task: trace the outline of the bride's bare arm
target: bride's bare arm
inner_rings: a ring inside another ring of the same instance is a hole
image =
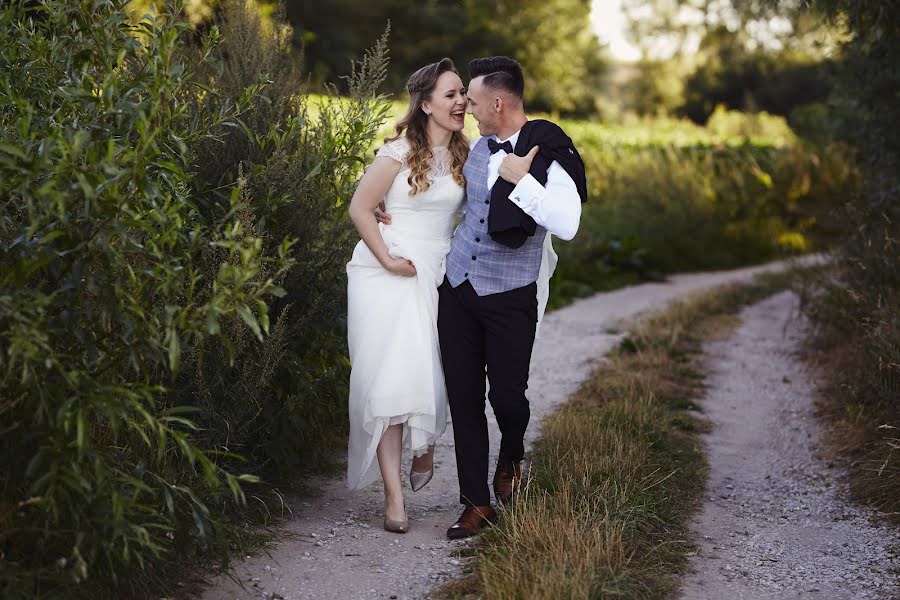
[[[416,272],[415,268],[409,260],[391,257],[378,227],[374,212],[376,208],[383,200],[394,179],[400,173],[401,163],[386,156],[378,156],[373,162],[362,177],[350,203],[349,214],[362,240],[385,269],[394,273],[407,276],[414,276]]]

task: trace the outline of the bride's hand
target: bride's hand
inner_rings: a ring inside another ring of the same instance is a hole
[[[384,265],[385,269],[392,273],[407,277],[414,277],[417,273],[416,269],[412,262],[403,258],[389,257],[387,264]]]
[[[381,202],[375,210],[374,215],[378,223],[382,223],[386,225],[390,225],[392,220],[390,214],[387,213],[384,202]]]

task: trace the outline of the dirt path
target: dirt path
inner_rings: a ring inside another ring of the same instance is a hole
[[[405,599],[425,597],[436,585],[461,575],[467,565],[458,553],[470,545],[469,541],[447,542],[445,530],[457,518],[459,511],[452,429],[448,428],[435,451],[436,477],[423,491],[405,493],[411,531],[404,535],[391,534],[381,529],[382,491],[378,483],[361,492],[347,493],[343,478],[319,481],[321,496],[289,500],[294,516],[280,528],[279,543],[267,553],[247,558],[235,567],[234,575],[244,587],[221,575],[211,575],[209,588],[201,595],[204,600],[243,598],[336,598],[345,599],[392,598]],[[589,374],[593,363],[610,350],[619,339],[621,322],[646,310],[661,309],[673,299],[722,284],[749,280],[762,271],[784,269],[784,263],[774,264],[732,271],[677,275],[665,283],[649,283],[589,297],[545,316],[533,354],[529,391],[532,419],[528,432],[528,443],[537,438],[541,419],[567,398]],[[492,447],[496,453],[499,434],[490,412]]]
[[[703,415],[713,423],[713,430],[705,439],[711,469],[706,501],[693,526],[701,547],[692,561],[693,574],[685,578],[681,600],[820,598],[826,600],[877,598],[900,598],[897,574],[900,536],[871,522],[869,512],[848,504],[838,468],[816,457],[821,435],[812,411],[816,378],[796,355],[802,344],[805,323],[797,311],[798,298],[788,291],[743,310],[741,328],[729,339],[707,345],[713,373],[707,382],[710,390],[702,404]]]

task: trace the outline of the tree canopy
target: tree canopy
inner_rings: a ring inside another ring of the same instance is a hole
[[[341,92],[346,92],[346,84],[340,76],[347,71],[349,57],[359,56],[378,39],[390,23],[391,66],[385,88],[389,92],[402,94],[408,76],[422,65],[448,57],[452,58],[466,80],[467,61],[480,56],[507,55],[522,63],[526,76],[526,102],[529,110],[552,111],[567,114],[586,114],[596,112],[595,99],[607,72],[608,63],[600,44],[590,27],[591,0],[526,0],[486,3],[475,0],[429,0],[416,4],[395,0],[309,0],[283,3],[280,9],[278,3],[270,0],[249,0],[264,18],[279,10],[294,29],[293,43],[298,59],[302,58],[313,88],[324,89],[325,84],[335,84]],[[196,0],[187,6],[188,17],[201,28],[215,20],[220,0]],[[153,0],[135,0],[131,10],[141,14]]]
[[[520,61],[527,76],[526,101],[530,109],[577,113],[593,112],[595,94],[606,70],[599,43],[589,24],[590,0],[532,0],[486,3],[475,0],[434,0],[413,5],[399,0],[373,0],[363,3],[352,0],[312,0],[288,5],[286,16],[294,26],[304,47],[305,59],[316,82],[335,81],[335,75],[346,70],[346,57],[358,54],[375,40],[389,21],[391,26],[391,49],[392,67],[386,87],[401,92],[409,75],[418,67],[446,56],[453,59],[464,76],[467,62],[478,56],[507,55]]]
[[[833,85],[828,75],[842,38],[839,28],[827,23],[822,14],[797,1],[772,2],[763,0],[624,0],[623,8],[629,21],[629,38],[642,50],[642,59],[636,66],[635,75],[626,87],[628,106],[640,114],[668,112],[685,116],[703,124],[720,103],[732,109],[754,112],[760,110],[787,116],[797,107],[826,100]]]

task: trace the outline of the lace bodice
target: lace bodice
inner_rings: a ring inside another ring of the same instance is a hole
[[[457,213],[463,201],[464,189],[452,178],[452,155],[446,147],[436,147],[432,149],[434,155],[429,173],[430,185],[428,189],[413,196],[408,195],[411,188],[408,182],[410,170],[406,162],[410,144],[404,136],[385,145],[378,151],[377,156],[387,156],[401,163],[402,167],[385,196],[385,206],[392,219],[392,224],[386,227],[395,235],[446,240],[451,237]]]
[[[378,150],[377,156],[387,156],[401,163],[402,167],[401,173],[411,170],[407,164],[407,159],[410,149],[410,145],[408,140],[404,135],[396,140],[388,143]],[[444,177],[452,174],[452,155],[448,148],[444,146],[432,147],[432,162],[429,174],[433,180],[439,177]]]

